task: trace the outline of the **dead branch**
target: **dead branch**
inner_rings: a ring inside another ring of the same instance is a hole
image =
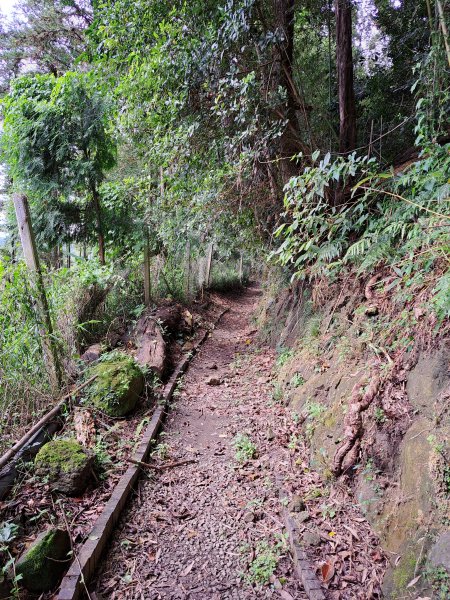
[[[187,464],[199,462],[193,459],[189,459],[181,461],[173,462],[166,465],[158,465],[141,461],[137,461],[133,459],[126,459],[131,463],[136,465],[142,468],[150,468],[159,471],[161,471],[175,467],[181,466]]]

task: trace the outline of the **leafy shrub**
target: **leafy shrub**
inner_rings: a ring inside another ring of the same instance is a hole
[[[351,154],[348,158],[340,157],[332,162],[329,154],[319,161],[317,152],[313,156],[315,162],[300,175],[291,179],[286,186],[284,222],[275,233],[283,241],[273,255],[282,265],[290,265],[297,277],[325,276],[334,279],[345,265],[353,265],[361,272],[369,273],[382,265],[390,265],[400,279],[434,268],[442,273],[434,281],[431,291],[435,311],[441,321],[450,315],[448,257],[449,253],[448,236],[450,221],[448,206],[450,191],[448,176],[450,169],[450,145],[431,144],[427,149],[427,155],[398,172],[379,173],[375,160]],[[334,188],[337,182],[341,185],[353,184],[351,200],[337,207],[333,201]]]
[[[236,458],[238,462],[244,462],[252,459],[256,457],[257,453],[257,447],[247,435],[239,433],[235,437],[233,441],[233,445],[236,451]]]

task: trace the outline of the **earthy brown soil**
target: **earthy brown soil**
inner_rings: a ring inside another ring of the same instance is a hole
[[[275,350],[258,345],[256,328],[250,322],[260,293],[251,287],[242,295],[228,298],[230,309],[191,365],[183,383],[183,389],[171,411],[154,457],[156,465],[167,465],[188,459],[196,461],[159,471],[146,469],[137,491],[123,517],[91,590],[93,599],[187,599],[208,600],[281,598],[304,600],[307,596],[295,578],[282,523],[279,484],[291,502],[296,494],[304,500],[309,514],[300,528],[306,550],[329,599],[344,600],[379,598],[379,585],[385,566],[385,559],[375,536],[347,489],[322,480],[310,467],[308,448],[298,417],[282,404],[274,391]],[[256,456],[243,462],[237,461],[235,443],[238,434],[245,434],[257,448]],[[276,557],[276,567],[268,582],[263,585],[259,580],[258,562],[271,555]]]
[[[245,294],[230,299],[230,309],[192,364],[185,378],[183,390],[171,412],[159,448],[167,463],[188,459],[196,462],[166,470],[142,480],[135,498],[125,515],[106,558],[95,586],[98,596],[106,598],[165,598],[219,599],[276,598],[306,598],[292,574],[292,566],[285,544],[281,543],[283,530],[279,513],[281,507],[274,481],[271,455],[266,451],[269,423],[275,416],[271,403],[270,375],[274,351],[257,349],[255,339],[256,330],[249,324],[258,296],[257,290],[249,289]],[[249,568],[261,546],[283,546],[274,552],[279,556],[278,566],[269,586],[262,586],[253,581]],[[259,456],[242,464],[237,461],[233,441],[237,433],[245,433],[258,447]],[[210,377],[220,381],[219,385],[208,385]]]

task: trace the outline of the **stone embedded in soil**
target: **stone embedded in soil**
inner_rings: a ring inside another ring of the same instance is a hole
[[[90,364],[98,360],[102,352],[102,348],[101,344],[97,343],[90,346],[87,349],[80,357],[80,360],[86,364]]]
[[[134,358],[124,353],[116,351],[104,356],[100,361],[88,369],[87,378],[97,376],[85,392],[87,397],[95,407],[112,417],[123,417],[134,409],[144,386],[144,379],[142,370]]]
[[[295,519],[299,525],[300,524],[301,524],[309,520],[310,520],[311,516],[308,511],[304,510],[304,511],[299,512]]]
[[[429,556],[429,561],[432,567],[437,567],[435,568],[444,567],[450,575],[450,531],[446,531],[448,532],[443,533],[438,537],[430,551]]]
[[[304,511],[305,507],[305,504],[301,496],[297,495],[294,495],[291,500],[288,507],[291,512],[299,512]]]
[[[255,518],[255,514],[253,512],[249,511],[250,512],[246,512],[243,516],[243,521],[246,523],[250,523],[254,522]]]
[[[63,493],[70,496],[77,496],[82,494],[86,488],[91,478],[94,456],[88,452],[75,440],[53,440],[44,445],[37,454],[35,460],[35,471],[37,475],[48,479],[53,490]]]
[[[66,530],[56,528],[52,528],[40,534],[35,541],[18,560],[15,565],[15,574],[21,576],[21,583],[30,591],[36,593],[41,593],[49,591],[56,587],[60,580],[63,573],[71,563],[68,554],[71,548],[70,537]]]
[[[320,545],[321,541],[321,537],[320,536],[317,532],[313,531],[307,531],[303,533],[302,538],[302,543],[306,546],[316,546]]]

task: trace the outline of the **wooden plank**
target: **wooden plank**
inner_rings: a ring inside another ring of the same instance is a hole
[[[301,547],[299,541],[301,537],[294,519],[290,515],[287,509],[283,509],[283,520],[289,536],[290,545],[295,571],[304,588],[309,600],[325,600],[325,596],[320,583],[305,552]]]
[[[140,466],[132,464],[127,470],[114,489],[112,494],[95,524],[88,539],[83,545],[62,582],[58,595],[57,600],[78,600],[92,577],[108,540],[111,535],[123,509],[130,493],[140,474]],[[181,360],[170,379],[165,386],[163,396],[163,404],[157,407],[139,445],[132,458],[137,462],[145,462],[152,446],[152,442],[156,437],[166,414],[166,410],[176,388],[179,378],[186,370],[190,362],[209,335],[209,331],[205,331],[192,351]],[[228,310],[224,309],[216,320],[216,325]]]
[[[309,600],[326,600],[324,592],[306,553],[300,545],[300,533],[297,524],[286,507],[283,507],[282,512],[283,521],[289,537],[290,546],[295,572],[300,581]],[[287,499],[286,491],[284,491],[280,475],[278,474],[275,479],[278,487],[280,500],[283,504]]]
[[[50,383],[53,390],[59,389],[62,379],[62,375],[57,351],[53,336],[53,331],[47,298],[38,256],[27,197],[22,194],[14,194],[13,199],[21,242],[24,256],[30,275],[30,280],[33,293],[36,303],[40,334],[44,358]]]
[[[139,475],[139,467],[132,465],[127,470],[118,483],[94,526],[88,539],[83,545],[76,559],[72,564],[63,580],[58,596],[58,600],[75,600],[79,598],[86,582],[90,581],[107,542],[118,520],[130,493]],[[156,437],[164,416],[165,406],[159,406],[155,411],[150,422],[145,431],[140,444],[132,458],[137,461],[146,461],[151,448],[151,441]]]

